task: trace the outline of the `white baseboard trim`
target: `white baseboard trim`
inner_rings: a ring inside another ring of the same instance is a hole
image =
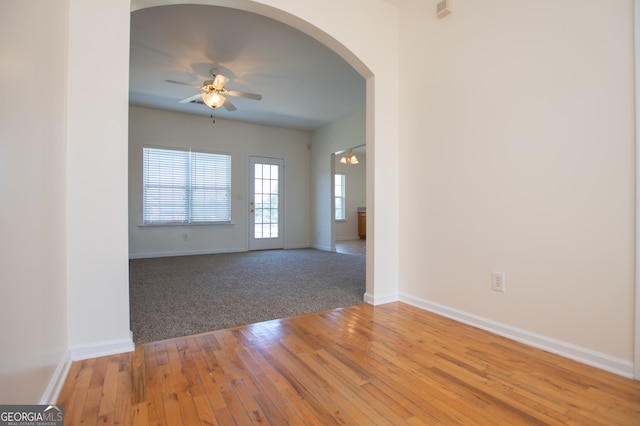
[[[72,361],[76,361],[122,353],[131,352],[135,350],[132,333],[130,333],[129,339],[117,340],[101,342],[96,344],[80,346],[70,347],[70,357]]]
[[[336,236],[335,239],[337,241],[344,241],[359,240],[360,238],[360,237],[356,235],[357,236],[339,236],[341,237]]]
[[[570,359],[628,378],[633,378],[633,362],[595,351],[569,343],[514,327],[452,308],[402,293],[399,294],[399,301],[490,332]]]
[[[137,259],[154,258],[165,257],[182,256],[199,255],[214,254],[233,253],[246,252],[250,250],[246,247],[240,248],[223,249],[209,250],[202,250],[182,251],[160,252],[132,253],[129,255],[129,259]],[[297,249],[316,248],[308,244],[295,244],[285,246],[284,249]]]
[[[66,380],[72,361],[70,355],[70,353],[67,349],[63,354],[53,374],[47,387],[40,400],[39,404],[44,405],[56,404],[63,386]]]
[[[226,253],[245,252],[249,250],[246,246],[242,248],[223,249],[207,250],[201,250],[179,251],[156,252],[138,253],[129,253],[129,259],[159,258],[162,257],[185,256],[196,255],[217,254]]]
[[[311,245],[309,244],[297,244],[295,245],[287,245],[283,248],[286,250],[293,249],[304,249],[311,248]]]
[[[366,303],[376,306],[384,304],[398,301],[398,294],[394,293],[393,294],[379,295],[373,295],[367,292],[366,291],[363,298]]]

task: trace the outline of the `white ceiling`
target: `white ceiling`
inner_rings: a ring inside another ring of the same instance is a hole
[[[336,54],[318,41],[291,27],[260,15],[234,9],[202,5],[175,5],[142,9],[131,13],[130,104],[209,117],[213,113],[214,117],[305,130],[312,130],[330,123],[343,116],[364,108],[365,102],[365,81],[355,70]],[[259,101],[235,97],[231,99],[237,110],[229,112],[222,108],[213,110],[203,105],[178,103],[181,99],[199,93],[198,89],[164,82],[168,79],[198,85],[210,78],[209,70],[214,67],[229,78],[226,89],[262,94],[263,99]]]

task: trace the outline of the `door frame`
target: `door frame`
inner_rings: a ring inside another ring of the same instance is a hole
[[[284,208],[285,202],[284,198],[285,186],[285,169],[284,158],[270,157],[255,155],[248,156],[248,196],[247,215],[248,231],[247,235],[248,239],[248,251],[276,249],[284,249],[284,243],[285,225]],[[254,213],[255,205],[255,193],[254,180],[255,170],[254,166],[256,163],[275,164],[279,166],[278,181],[278,186],[279,190],[278,197],[278,238],[259,240],[255,240],[255,217]]]

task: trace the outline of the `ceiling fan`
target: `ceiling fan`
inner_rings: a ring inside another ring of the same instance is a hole
[[[262,95],[232,90],[228,90],[224,87],[230,79],[218,72],[217,68],[213,68],[209,70],[213,79],[204,81],[202,85],[200,86],[173,80],[165,80],[166,82],[176,84],[184,85],[200,89],[204,93],[199,93],[178,101],[181,103],[195,103],[204,104],[213,109],[223,106],[229,111],[233,111],[237,109],[233,104],[226,96],[239,97],[249,99],[258,100],[262,99]]]

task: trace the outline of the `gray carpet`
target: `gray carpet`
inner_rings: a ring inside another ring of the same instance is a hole
[[[363,302],[365,287],[365,256],[334,253],[310,249],[297,249],[143,259],[130,259],[130,298],[131,326],[136,344],[195,334],[275,319],[355,305]]]

